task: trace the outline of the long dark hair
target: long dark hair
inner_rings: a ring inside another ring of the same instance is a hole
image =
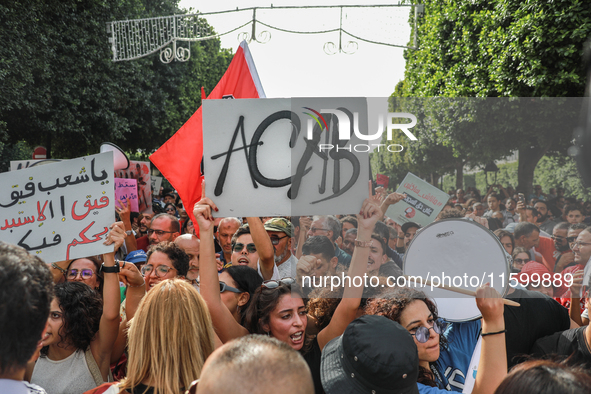
[[[85,350],[89,347],[99,329],[103,309],[102,300],[98,292],[81,282],[65,282],[55,285],[55,296],[63,313],[63,324],[58,333],[60,340],[57,345],[60,347],[74,346],[76,349]],[[42,354],[47,355],[48,346],[42,349]]]
[[[400,323],[400,317],[405,308],[413,302],[417,300],[423,301],[427,306],[436,321],[438,317],[437,307],[433,301],[422,292],[411,288],[399,287],[385,293],[379,298],[373,299],[369,301],[365,309],[366,314],[373,315],[383,316],[389,319]],[[419,373],[417,381],[419,383],[433,387],[438,387],[434,379],[432,372],[423,367],[419,366]],[[439,335],[439,340],[440,348],[443,349],[447,347],[447,343],[446,339],[443,335]]]
[[[243,306],[239,308],[241,319],[240,324],[246,327],[245,322],[248,308],[252,300],[256,290],[261,287],[263,280],[256,270],[247,266],[232,266],[226,269],[226,271],[236,283],[238,289],[245,292],[248,292],[250,296],[248,301]]]

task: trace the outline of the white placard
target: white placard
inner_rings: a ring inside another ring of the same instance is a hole
[[[217,214],[221,216],[296,216],[307,215],[344,214],[358,211],[368,194],[370,141],[360,140],[351,130],[354,124],[362,133],[367,134],[367,103],[365,98],[298,98],[294,99],[267,99],[205,100],[203,106],[204,171],[206,182],[206,195],[214,201],[220,210]],[[339,140],[341,124],[346,124],[342,118],[348,114],[350,138]]]
[[[47,263],[111,252],[114,246],[103,245],[109,227],[114,221],[113,152],[99,154],[46,165],[8,172],[0,174],[0,182],[3,186],[0,190],[0,240],[7,243],[18,245],[41,258]]]
[[[160,190],[163,178],[164,177],[158,176],[151,176],[151,187],[153,195],[154,196],[159,196],[160,194]]]

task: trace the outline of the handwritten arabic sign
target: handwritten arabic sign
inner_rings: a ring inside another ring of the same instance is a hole
[[[128,199],[130,200],[131,204],[131,212],[139,212],[138,207],[137,181],[135,179],[115,178],[115,199],[120,200],[126,204]]]
[[[331,214],[343,214],[359,208],[366,195],[369,176],[369,157],[368,148],[355,149],[356,143],[365,143],[354,134],[346,139],[340,139],[339,128],[344,126],[343,117],[350,115],[346,123],[358,125],[362,132],[367,132],[367,104],[364,98],[299,98],[295,99],[265,99],[209,100],[203,102],[204,169],[206,181],[206,194],[216,202],[222,216],[257,216]],[[342,109],[340,118],[330,112],[322,112],[324,108]]]
[[[437,216],[441,211],[444,205],[449,200],[449,195],[421,179],[409,172],[396,191],[399,193],[406,193],[407,197],[398,203],[390,206],[386,213],[386,215],[401,225],[409,221],[417,223],[424,227],[434,221]]]
[[[0,182],[3,186],[0,190],[0,241],[18,245],[37,255],[48,263],[74,258],[100,254],[113,251],[113,247],[102,245],[109,227],[114,220],[113,179],[113,160],[112,151],[100,154],[84,157],[48,165],[23,169],[0,174]]]
[[[137,181],[137,185],[138,205],[140,213],[152,213],[152,195],[151,190],[150,167],[150,162],[132,161],[131,160],[128,169],[115,171],[115,177],[119,178],[134,179]]]

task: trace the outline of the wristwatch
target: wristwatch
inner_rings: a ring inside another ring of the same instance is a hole
[[[356,239],[355,240],[355,245],[356,247],[367,248],[371,247],[372,243],[373,240],[367,241],[363,241]]]
[[[119,273],[120,271],[119,261],[117,259],[114,266],[105,266],[104,263],[101,265],[100,272],[109,273]]]
[[[129,236],[133,234],[134,233],[133,230],[127,230],[126,232],[125,230],[126,236]]]

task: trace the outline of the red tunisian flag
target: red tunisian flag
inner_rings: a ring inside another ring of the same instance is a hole
[[[201,165],[203,154],[202,111],[201,106],[182,127],[160,148],[150,156],[150,160],[177,191],[191,220],[195,223],[196,232],[198,228],[193,213],[193,207],[201,198],[201,184],[203,177],[201,170]],[[242,41],[227,70],[207,99],[236,98],[266,98],[253,60],[246,41]]]

